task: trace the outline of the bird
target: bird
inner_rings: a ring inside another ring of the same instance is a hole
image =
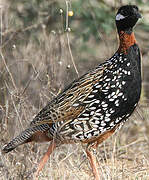
[[[86,153],[92,169],[93,174],[96,180],[100,180],[100,173],[99,175],[95,154],[98,145],[104,141],[118,130],[126,121],[134,111],[140,98],[142,81],[141,78],[141,54],[134,34],[133,29],[137,22],[141,17],[138,7],[135,5],[123,5],[118,10],[115,17],[115,21],[119,40],[119,47],[112,57],[106,60],[77,79],[75,80],[52,100],[36,115],[27,128],[3,147],[2,152],[7,153],[11,151],[21,144],[32,142],[50,142],[48,150],[39,163],[35,175],[37,177],[44,166],[50,155],[54,150],[54,149],[62,144],[73,143],[82,143],[86,145]]]

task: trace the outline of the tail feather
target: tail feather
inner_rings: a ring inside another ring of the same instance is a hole
[[[31,127],[25,130],[19,135],[10,141],[8,144],[4,145],[3,149],[2,150],[3,153],[7,153],[11,151],[17,147],[18,146],[27,142],[30,142],[32,137],[35,133],[40,131],[41,132],[47,131],[50,128],[48,124],[42,124],[42,125]]]

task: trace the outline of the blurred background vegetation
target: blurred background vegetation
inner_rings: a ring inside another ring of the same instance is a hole
[[[107,0],[96,0],[92,1],[88,0],[85,1],[81,0],[68,1],[56,0],[33,0],[29,2],[26,0],[13,0],[13,2],[10,0],[3,1],[2,0],[1,11],[1,47],[6,63],[10,64],[10,72],[14,67],[15,78],[13,74],[14,82],[8,87],[15,86],[25,86],[26,81],[31,77],[33,72],[43,75],[43,80],[45,84],[50,83],[51,87],[58,91],[66,85],[71,80],[88,70],[88,69],[110,57],[117,48],[117,43],[115,43],[116,35],[115,20],[114,22],[115,13],[118,7],[126,3],[137,4],[141,10],[144,18],[138,24],[136,33],[137,39],[142,41],[143,45],[141,47],[143,55],[148,54],[148,42],[145,40],[149,31],[148,10],[149,2],[146,0],[123,1],[117,0],[113,1]],[[17,69],[23,73],[19,76],[16,70],[16,66],[26,66],[26,72],[22,72],[20,67]],[[67,18],[67,10],[74,12],[74,16]],[[3,78],[4,76],[3,71],[7,71],[2,64],[0,66]],[[38,70],[34,71],[32,66],[37,66]],[[75,68],[72,59],[77,65]],[[4,105],[4,99],[0,98],[2,102]],[[41,66],[44,66],[44,72]],[[8,74],[7,79],[9,78],[10,74]],[[2,89],[3,87],[3,83],[1,83]],[[29,90],[32,85],[27,88]],[[37,88],[32,87],[36,91]],[[14,87],[18,90],[18,87]]]
[[[0,123],[1,139],[0,141],[2,145],[7,142],[11,138],[15,136],[29,124],[33,117],[44,106],[67,85],[73,80],[95,66],[109,58],[116,51],[118,46],[116,29],[115,24],[115,14],[119,6],[126,4],[136,4],[139,8],[143,17],[138,23],[135,32],[137,41],[141,49],[143,60],[142,59],[143,69],[143,88],[140,107],[146,108],[148,103],[149,93],[149,73],[148,71],[149,63],[148,59],[149,55],[149,43],[148,39],[149,35],[149,0],[70,0],[20,0],[0,0],[0,88]],[[17,153],[13,153],[13,157],[9,157],[5,160],[11,167],[11,172],[4,166],[3,161],[1,166],[6,168],[2,172],[1,177],[5,179],[14,171],[13,178],[21,179],[22,175],[32,164],[24,154],[29,154],[35,162],[38,161],[37,153],[39,156],[46,146],[40,147],[37,145],[32,145],[32,150],[33,154],[29,151],[31,147],[27,145],[18,148],[17,152],[23,152],[24,155],[22,159],[25,168],[20,170],[16,173],[16,168],[11,166],[21,160],[17,158]],[[74,15],[68,17],[68,11],[73,11]],[[127,135],[134,134],[134,129]],[[146,129],[149,125],[145,120]],[[128,143],[127,138],[124,143]]]

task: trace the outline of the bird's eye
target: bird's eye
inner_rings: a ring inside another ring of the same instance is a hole
[[[121,14],[124,14],[124,10],[121,10]]]
[[[127,15],[127,12],[125,10],[121,10],[121,12],[120,13],[125,16]]]

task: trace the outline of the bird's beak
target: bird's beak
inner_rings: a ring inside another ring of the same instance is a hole
[[[138,19],[143,17],[141,15],[138,11],[136,15]]]

